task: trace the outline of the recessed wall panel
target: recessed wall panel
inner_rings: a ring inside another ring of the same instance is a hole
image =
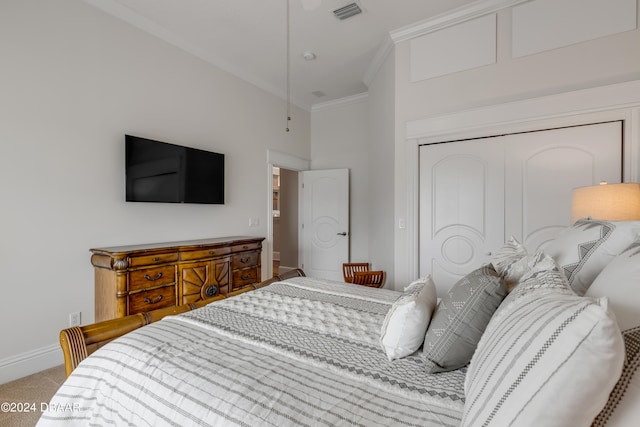
[[[512,56],[516,58],[570,45],[626,31],[633,30],[637,27],[636,0],[535,0],[512,8]]]
[[[410,45],[410,81],[414,82],[496,63],[496,14],[491,14],[428,34],[411,40]]]

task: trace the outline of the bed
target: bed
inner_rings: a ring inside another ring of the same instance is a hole
[[[640,224],[617,224],[593,221],[575,224],[542,252],[529,253],[514,238],[505,243],[491,264],[475,270],[436,302],[434,282],[427,276],[409,284],[402,292],[305,277],[301,270],[287,277],[264,282],[255,290],[204,304],[63,331],[61,337],[69,377],[52,399],[38,426],[133,425],[242,425],[246,426],[321,425],[397,426],[552,425],[629,425],[630,420],[637,422],[640,382],[634,375],[640,361],[640,301],[610,284],[640,281]],[[590,241],[590,253],[570,250],[578,240]]]

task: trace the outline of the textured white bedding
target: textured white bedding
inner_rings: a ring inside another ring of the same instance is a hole
[[[165,319],[137,330],[103,347],[79,365],[51,401],[51,408],[61,409],[43,414],[38,426],[81,425],[120,425],[143,426],[174,425],[210,425],[281,426],[285,425],[438,426],[456,426],[460,424],[464,402],[463,383],[466,370],[430,375],[425,373],[419,354],[390,362],[379,344],[380,329],[386,313],[400,292],[298,277],[232,298],[216,302],[198,310]]]

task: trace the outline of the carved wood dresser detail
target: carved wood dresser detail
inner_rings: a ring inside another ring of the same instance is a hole
[[[95,274],[95,321],[97,322],[162,308],[197,302],[221,294],[225,295],[261,281],[261,261],[262,237],[233,236],[227,237],[153,244],[134,245],[91,249],[92,255],[91,260]]]

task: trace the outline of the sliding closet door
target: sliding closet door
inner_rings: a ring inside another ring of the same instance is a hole
[[[610,183],[620,183],[622,174],[622,121],[613,122],[509,135],[505,136],[505,236],[513,235],[531,251],[541,248],[549,241],[555,237],[560,230],[570,224],[572,191],[575,187],[595,185],[604,180]]]
[[[480,144],[476,141],[466,141],[420,146],[420,275],[431,274],[440,295],[444,294],[452,285],[474,268],[489,260],[489,252],[504,243],[504,184],[504,151],[503,138],[485,138]]]

